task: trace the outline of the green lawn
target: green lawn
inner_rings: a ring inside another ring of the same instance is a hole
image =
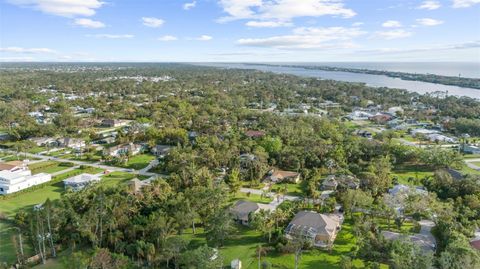
[[[258,245],[263,245],[267,242],[260,233],[248,227],[238,225],[237,230],[227,242],[219,250],[224,261],[224,265],[228,266],[233,259],[240,259],[242,262],[242,268],[249,269],[258,269],[258,261],[255,255],[255,251]],[[315,249],[304,251],[298,268],[309,269],[335,269],[340,268],[338,263],[342,255],[348,255],[357,242],[352,232],[352,225],[350,221],[346,221],[342,226],[342,229],[338,235],[333,249],[331,251],[319,249]],[[272,266],[272,268],[283,268],[287,269],[294,268],[294,254],[284,254],[278,253],[273,250],[266,255],[268,256],[262,258],[262,261],[268,261]],[[191,229],[185,231],[183,236],[191,241],[189,247],[197,247],[206,243],[203,229],[197,229],[197,234],[193,235]],[[364,264],[362,260],[356,259],[353,264],[359,268],[363,268]],[[385,264],[381,268],[389,268]]]
[[[71,167],[63,166],[61,166],[59,162],[51,161],[47,161],[43,162],[39,162],[34,164],[29,165],[29,167],[33,174],[43,173],[47,173],[51,174],[57,172],[67,169]]]
[[[469,166],[464,166],[460,171],[464,173],[465,174],[469,174],[480,175],[480,171],[478,171],[474,169],[467,167]]]
[[[287,195],[298,196],[302,196],[304,192],[306,181],[301,181],[301,182],[297,184],[291,183],[279,183],[272,186],[272,192],[278,192],[286,186],[287,186]]]
[[[480,162],[472,162],[472,164],[473,164],[480,167]]]
[[[123,172],[113,172],[107,175],[103,176],[102,175],[102,179],[100,182],[102,185],[111,187],[112,186],[116,186],[120,184],[124,183],[136,177],[134,174]]]
[[[130,157],[130,158],[126,164],[112,164],[110,165],[117,166],[118,166],[131,169],[139,170],[145,168],[151,161],[155,159],[155,156],[150,154],[141,154]]]
[[[396,165],[392,171],[392,178],[396,176],[398,179],[400,184],[411,185],[419,185],[421,179],[427,176],[433,176],[433,171],[429,168],[424,166],[416,165],[410,165],[406,164],[408,165]],[[409,181],[409,178],[415,179],[413,181]],[[414,184],[416,180],[418,184]]]
[[[263,203],[267,204],[273,201],[273,198],[263,197],[262,199],[261,195],[256,194],[252,194],[248,195],[246,193],[238,192],[231,200],[231,202],[234,202],[238,200],[246,200],[251,201],[257,203]]]

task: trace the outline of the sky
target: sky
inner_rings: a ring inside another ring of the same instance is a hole
[[[433,62],[437,61],[480,62],[480,0],[0,0],[0,61],[94,61],[175,62],[366,62],[374,61],[395,62]]]

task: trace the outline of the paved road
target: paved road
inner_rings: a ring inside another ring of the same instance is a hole
[[[60,158],[58,157],[46,156],[44,155],[27,153],[26,156],[30,157],[31,158],[37,158],[45,161],[50,160],[52,160],[62,162],[69,162],[73,163],[78,166],[83,165],[91,166],[94,167],[105,170],[123,172],[134,172],[140,175],[145,176],[150,176],[150,177],[158,175],[158,174],[145,171],[143,169],[138,171],[132,171],[132,169],[123,168],[119,167],[104,165],[100,163],[94,163],[83,161],[73,160]],[[6,151],[5,152],[15,153],[16,152]]]
[[[464,160],[469,168],[471,168],[475,170],[480,171],[480,166],[473,164],[473,162],[480,163],[480,158],[476,158],[472,159],[466,159]]]

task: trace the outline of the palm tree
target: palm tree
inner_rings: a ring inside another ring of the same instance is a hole
[[[256,251],[258,258],[258,269],[261,269],[261,258],[262,254],[264,257],[267,253],[267,249],[265,248],[260,245],[258,245],[256,249]]]

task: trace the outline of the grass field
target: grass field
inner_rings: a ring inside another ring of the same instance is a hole
[[[134,174],[123,172],[113,172],[107,175],[103,176],[102,175],[102,179],[100,182],[102,185],[111,187],[112,186],[116,186],[120,184],[126,183],[128,181],[136,177]]]
[[[57,172],[67,169],[71,167],[64,166],[61,166],[59,162],[51,161],[47,161],[43,162],[40,162],[32,164],[28,166],[32,172],[32,174],[45,173],[49,173],[49,174]]]
[[[117,166],[132,169],[139,170],[145,168],[151,161],[155,159],[155,156],[150,154],[140,154],[131,157],[126,164],[112,164],[110,165]]]
[[[249,196],[245,193],[239,192],[229,201],[234,202],[238,200],[246,200],[251,201],[257,203],[263,203],[267,204],[273,201],[273,198],[263,197],[263,199],[260,195],[254,194],[250,194]]]
[[[480,167],[480,162],[475,162],[471,163],[473,164]]]
[[[425,177],[429,176],[433,176],[433,171],[429,168],[424,166],[416,165],[398,165],[393,168],[391,176],[393,177],[397,176],[400,184],[411,185],[419,185],[420,180]],[[409,181],[409,177],[410,178],[414,179],[411,181]],[[418,184],[414,184],[416,180]]]
[[[286,186],[287,187],[287,191],[286,195],[297,196],[302,196],[306,187],[306,181],[301,181],[301,182],[297,184],[291,183],[279,183],[272,186],[272,191],[274,192],[278,192]]]

